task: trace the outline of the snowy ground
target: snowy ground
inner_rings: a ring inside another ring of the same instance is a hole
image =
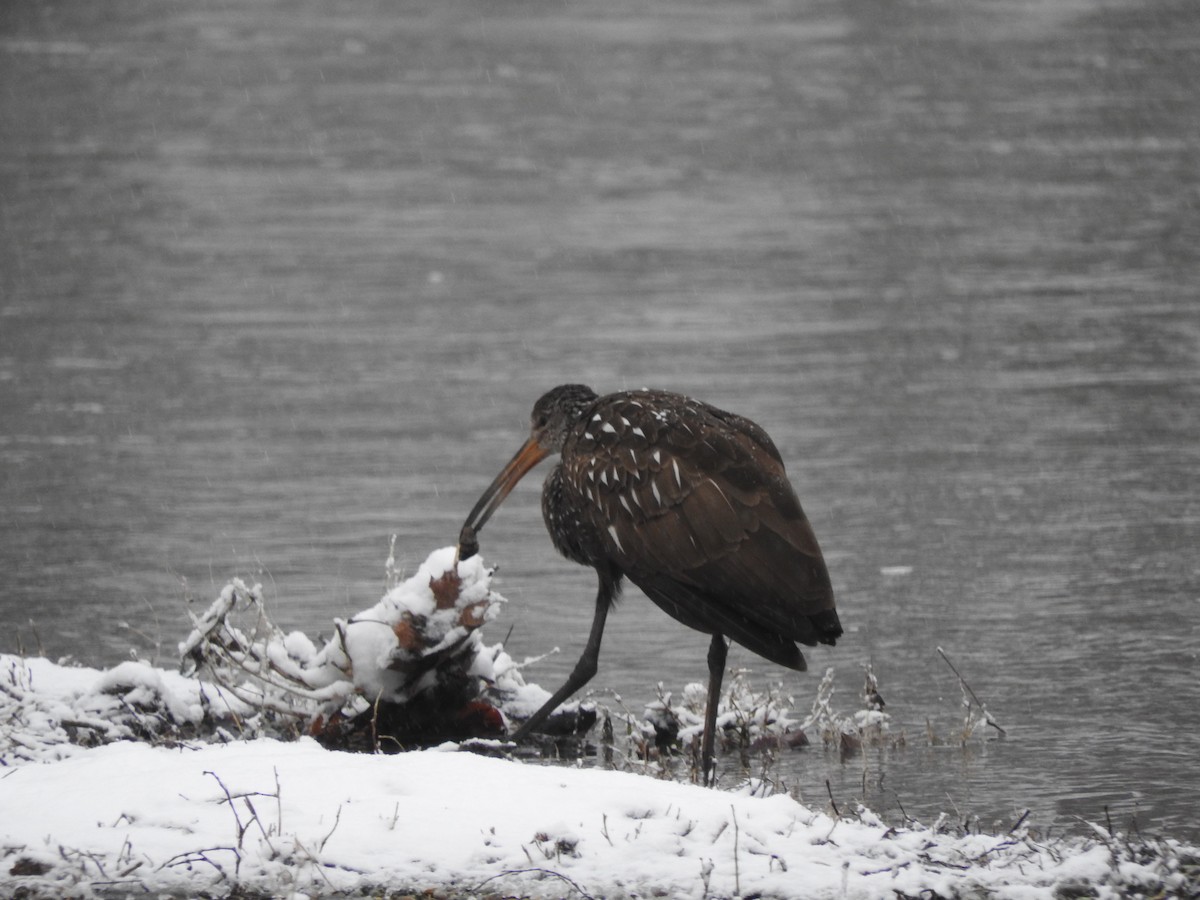
[[[134,661],[103,671],[0,655],[0,896],[44,897],[165,895],[195,897],[399,896],[430,891],[461,897],[1035,897],[1200,896],[1200,848],[1167,841],[1130,840],[1097,827],[1093,837],[1044,841],[1022,829],[993,836],[941,825],[890,827],[867,810],[813,810],[757,781],[718,791],[627,772],[540,765],[464,752],[457,744],[395,755],[335,752],[308,737],[282,742],[256,726],[246,693]],[[338,654],[355,648],[355,628],[378,628],[383,615],[411,624],[414,609],[445,618],[430,646],[479,649],[457,669],[493,668],[500,655],[467,635],[463,625],[482,620],[490,573],[478,563],[460,565],[462,603],[454,606],[435,578],[454,558],[442,551],[363,618],[341,624],[350,641],[320,649],[292,634],[237,635],[249,661],[268,661],[302,689],[304,703],[353,704],[356,687],[338,682],[342,675],[374,684],[411,664],[407,627],[398,627],[399,646],[384,634],[353,667]],[[384,674],[363,659],[391,664]],[[212,618],[200,617],[197,631],[212,627]],[[195,650],[195,633],[182,647]]]
[[[1196,891],[1199,883],[1177,869],[1189,848],[1135,848],[1109,836],[1042,846],[1024,835],[963,835],[922,828],[890,829],[864,812],[842,820],[805,808],[787,796],[756,796],[751,784],[730,793],[619,772],[545,767],[442,749],[388,756],[329,752],[307,739],[289,743],[263,739],[229,745],[167,748],[126,741],[80,752],[62,761],[12,768],[0,780],[1,891],[9,897],[24,886],[32,897],[96,893],[225,896],[236,890],[286,897],[447,887],[465,896],[604,897],[646,896],[705,897],[1085,896],[1089,885],[1102,897]]]

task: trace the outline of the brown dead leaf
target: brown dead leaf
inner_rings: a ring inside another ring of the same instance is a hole
[[[434,596],[436,609],[440,610],[454,607],[459,599],[462,581],[456,570],[450,569],[436,579],[431,577],[430,582],[430,588]]]
[[[482,600],[468,606],[463,609],[459,618],[459,623],[469,629],[474,629],[479,627],[484,623],[486,614],[489,604],[487,600]]]
[[[403,649],[410,651],[416,651],[423,648],[424,643],[423,636],[419,623],[415,622],[410,613],[404,612],[400,620],[393,627],[399,646]]]

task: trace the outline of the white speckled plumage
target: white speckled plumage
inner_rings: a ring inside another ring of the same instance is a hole
[[[750,420],[678,394],[650,389],[599,396],[583,385],[561,385],[538,399],[531,416],[531,437],[468,515],[459,544],[473,551],[477,532],[518,479],[541,458],[556,451],[561,457],[546,479],[542,501],[543,516],[554,546],[568,558],[596,569],[600,581],[595,620],[585,653],[566,685],[521,729],[523,734],[594,673],[607,609],[616,598],[622,578],[628,578],[664,611],[688,626],[714,636],[709,656],[711,709],[724,662],[724,635],[781,666],[804,670],[805,660],[796,644],[834,643],[842,633],[825,564],[814,534],[786,474],[780,454],[765,431]],[[705,730],[706,773],[712,758],[712,709]]]

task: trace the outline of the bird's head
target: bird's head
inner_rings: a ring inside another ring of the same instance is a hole
[[[535,403],[530,417],[531,429],[530,439],[545,451],[544,455],[561,452],[570,428],[598,397],[588,386],[577,384],[565,384],[554,388],[546,393]]]
[[[530,419],[530,436],[496,478],[483,493],[469,514],[460,532],[459,545],[459,558],[466,559],[478,552],[476,535],[522,477],[548,455],[561,452],[571,427],[597,398],[596,393],[586,386],[578,384],[565,384],[554,388],[543,395],[534,405]]]

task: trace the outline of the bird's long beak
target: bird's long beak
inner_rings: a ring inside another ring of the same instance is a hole
[[[479,498],[463,525],[459,541],[460,557],[465,559],[474,554],[477,548],[474,537],[496,510],[523,476],[549,454],[532,436],[524,444]]]

